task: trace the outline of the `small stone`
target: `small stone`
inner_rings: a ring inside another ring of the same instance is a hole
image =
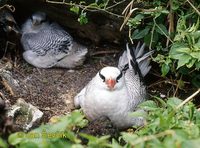
[[[7,116],[12,118],[15,119],[14,123],[19,125],[19,127],[26,131],[30,130],[33,126],[34,125],[39,122],[43,115],[43,112],[42,112],[37,108],[31,104],[26,102],[21,98],[20,97],[17,101],[17,103],[15,105],[11,106],[7,113]]]
[[[166,98],[166,95],[161,93],[160,94],[161,99],[162,98]]]
[[[71,69],[67,71],[70,73],[74,73],[76,71],[72,69]]]
[[[69,100],[65,100],[67,99],[64,100],[65,104],[71,104],[71,101]]]

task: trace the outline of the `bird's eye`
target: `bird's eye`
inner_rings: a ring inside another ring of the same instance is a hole
[[[119,80],[122,76],[123,75],[121,71],[120,74],[117,76],[116,81],[117,83]]]
[[[105,76],[102,75],[100,71],[99,74],[100,78],[104,81],[102,82],[105,82]]]

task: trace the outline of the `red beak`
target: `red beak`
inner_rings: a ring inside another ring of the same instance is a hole
[[[112,90],[114,87],[116,83],[116,80],[114,80],[110,78],[111,79],[106,80],[106,85],[107,83],[108,88]]]

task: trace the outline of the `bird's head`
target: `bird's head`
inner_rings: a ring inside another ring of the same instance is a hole
[[[97,76],[99,83],[100,86],[107,89],[107,90],[111,91],[119,89],[122,87],[123,87],[124,83],[124,79],[123,74],[117,67],[111,67],[107,66],[109,67],[105,67],[98,72],[97,75]]]
[[[31,33],[37,33],[41,31],[43,29],[49,25],[49,22],[45,13],[43,12],[38,11],[38,12],[35,13],[27,20],[25,22],[22,26],[22,34]]]
[[[47,22],[47,17],[45,13],[43,12],[37,12],[33,14],[31,18],[32,24],[33,26],[37,26],[41,25],[46,22]]]

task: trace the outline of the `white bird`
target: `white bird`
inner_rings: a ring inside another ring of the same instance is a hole
[[[21,42],[24,49],[23,58],[30,64],[34,65],[35,67],[42,68],[58,67],[69,68],[73,68],[82,64],[88,51],[88,49],[82,45],[81,45],[74,41],[71,35],[69,34],[56,23],[54,22],[50,23],[47,19],[47,17],[45,13],[41,12],[37,12],[32,15],[32,17],[27,20],[22,26],[22,33]]]
[[[139,43],[136,48],[131,49],[126,45],[127,50],[123,53],[119,60],[118,67],[112,67],[110,66],[102,68],[90,82],[82,89],[80,93],[75,96],[74,100],[74,104],[76,108],[81,107],[87,118],[91,121],[99,118],[104,116],[108,117],[111,121],[117,128],[122,129],[127,128],[131,126],[139,126],[143,125],[145,121],[144,117],[134,117],[130,115],[131,112],[136,111],[143,113],[145,112],[136,108],[137,106],[147,98],[147,94],[146,87],[143,82],[143,78],[149,71],[151,67],[149,64],[149,57],[152,53],[152,51],[148,52],[149,53],[144,54],[144,49],[145,45],[144,44],[140,47]]]

